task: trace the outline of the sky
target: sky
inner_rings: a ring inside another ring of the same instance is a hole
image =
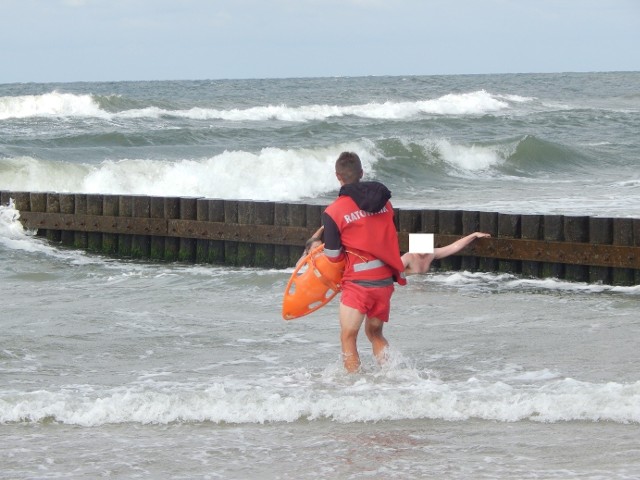
[[[114,81],[127,80],[177,80],[402,75],[612,71],[640,71],[640,0],[0,0],[0,84],[30,82]]]

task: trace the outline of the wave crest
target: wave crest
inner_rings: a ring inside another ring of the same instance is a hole
[[[353,105],[322,105],[318,104],[297,106],[277,105],[256,106],[243,109],[219,109],[208,107],[195,107],[188,109],[174,109],[152,105],[144,105],[137,101],[123,98],[117,95],[95,97],[88,94],[76,94],[52,92],[40,95],[31,95],[0,98],[0,119],[37,117],[42,116],[69,117],[130,118],[150,118],[175,117],[195,120],[252,121],[262,121],[275,120],[291,122],[323,121],[328,119],[349,116],[373,119],[401,120],[422,115],[481,115],[508,109],[512,103],[518,103],[530,100],[506,95],[496,95],[480,90],[475,92],[448,94],[435,99],[404,102],[387,101]]]

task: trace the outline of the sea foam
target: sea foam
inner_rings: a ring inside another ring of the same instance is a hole
[[[212,381],[209,385],[167,384],[146,380],[144,385],[121,386],[103,390],[87,385],[74,385],[58,390],[40,390],[28,392],[0,392],[0,422],[39,422],[50,420],[74,425],[91,426],[126,423],[165,424],[176,422],[206,422],[235,424],[329,420],[345,423],[397,420],[438,419],[452,421],[478,419],[506,422],[528,421],[550,422],[574,421],[640,423],[640,383],[591,383],[568,378],[531,382],[489,381],[473,377],[465,381],[447,383],[427,379],[385,380],[369,375],[362,375],[352,380],[350,384],[329,383],[314,373],[298,376],[306,386],[288,377],[270,377],[269,382],[242,382],[231,379]]]
[[[374,119],[402,119],[411,118],[421,114],[438,115],[481,115],[509,109],[512,104],[522,103],[531,100],[526,98],[492,94],[484,90],[463,93],[449,94],[433,99],[399,102],[390,100],[383,102],[371,102],[364,104],[342,105],[315,104],[298,106],[278,105],[261,105],[245,108],[220,109],[212,106],[201,106],[188,109],[171,109],[154,106],[126,109],[115,112],[107,111],[100,107],[99,98],[88,94],[76,94],[53,92],[39,95],[11,96],[0,97],[0,119],[39,117],[96,117],[106,119],[129,118],[147,118],[176,117],[197,120],[220,120],[238,122],[275,120],[293,122],[321,121],[331,118],[350,116]]]
[[[140,194],[160,196],[201,196],[211,198],[244,199],[278,201],[293,201],[316,196],[336,190],[339,186],[334,173],[335,160],[341,151],[358,151],[365,171],[369,174],[377,161],[373,144],[364,140],[358,143],[347,143],[325,148],[301,149],[265,148],[256,153],[244,151],[227,151],[208,158],[173,161],[142,159],[107,160],[97,165],[81,165],[65,162],[54,162],[25,157],[0,160],[0,168],[4,167],[1,188],[13,191],[49,191],[83,193]]]

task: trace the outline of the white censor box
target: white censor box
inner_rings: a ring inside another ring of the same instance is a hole
[[[434,252],[434,234],[422,233],[409,233],[409,252],[422,254]]]

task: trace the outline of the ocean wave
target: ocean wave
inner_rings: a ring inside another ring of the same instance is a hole
[[[220,120],[236,122],[277,120],[288,122],[298,122],[321,121],[331,118],[350,116],[372,119],[403,120],[421,115],[481,115],[510,109],[510,105],[532,101],[529,98],[512,95],[496,95],[483,90],[473,92],[449,94],[433,99],[413,101],[396,101],[376,102],[354,105],[326,105],[316,104],[293,107],[286,105],[267,105],[244,108],[220,109],[199,106],[187,109],[174,109],[167,106],[145,105],[138,101],[124,99],[118,95],[106,96],[95,96],[88,94],[76,94],[53,92],[40,95],[30,95],[0,98],[0,119],[39,117],[96,117],[109,119],[156,118],[169,117],[196,120]]]
[[[326,379],[326,373],[294,372],[281,378],[272,377],[269,382],[244,382],[239,379],[230,379],[195,385],[157,382],[148,379],[141,385],[124,386],[107,389],[89,385],[74,385],[55,391],[43,389],[31,392],[5,391],[0,395],[0,423],[26,422],[34,423],[51,421],[89,427],[125,423],[158,424],[205,422],[235,424],[333,420],[342,423],[371,422],[398,420],[436,419],[450,421],[464,421],[475,419],[504,422],[533,421],[551,423],[570,421],[640,423],[640,383],[592,383],[569,378],[557,378],[552,372],[523,374],[508,381],[498,381],[473,377],[456,383],[418,377],[414,370],[406,372],[396,371],[392,377],[382,378],[378,375],[362,374],[352,380]]]
[[[265,148],[256,153],[244,151],[226,151],[213,157],[172,161],[141,159],[108,160],[96,165],[79,164],[41,160],[28,157],[0,158],[0,169],[3,173],[0,189],[13,191],[48,191],[82,193],[136,194],[163,196],[199,196],[211,198],[293,201],[315,197],[336,190],[338,186],[334,171],[335,160],[343,150],[358,151],[366,172],[371,172],[377,160],[374,143],[362,141],[358,143],[347,143],[324,148],[296,149]]]
[[[457,271],[455,272],[439,272],[424,276],[417,276],[412,278],[411,283],[423,283],[436,284],[456,287],[463,291],[469,291],[475,293],[492,293],[508,291],[513,292],[521,291],[526,292],[552,292],[580,294],[615,294],[640,295],[640,285],[632,286],[618,286],[596,283],[574,282],[567,281],[556,278],[546,278],[542,279],[528,278],[506,273],[493,273]]]
[[[75,265],[83,265],[97,263],[101,262],[98,257],[92,257],[85,252],[78,250],[59,249],[51,245],[43,239],[36,236],[37,231],[24,228],[20,220],[20,212],[16,209],[12,199],[8,205],[0,205],[0,248],[12,251],[33,254],[40,254],[59,259],[67,263]]]
[[[79,94],[61,93],[54,91],[54,92],[38,95],[8,96],[0,97],[0,120],[4,120],[14,118],[22,119],[36,117],[108,117],[108,113],[100,108],[98,104],[91,95],[87,94],[77,95]]]
[[[581,172],[593,166],[594,159],[572,147],[528,135],[520,138],[510,138],[466,144],[456,143],[447,138],[403,139],[383,139],[376,142],[381,157],[377,170],[384,173],[391,182],[398,174],[406,177],[419,176],[423,185],[455,178],[517,178],[521,181],[549,181],[549,175],[554,173]]]
[[[521,182],[549,182],[553,173],[580,173],[593,168],[593,159],[567,146],[527,136],[522,138],[480,143],[462,144],[443,138],[406,139],[400,138],[387,138],[305,148],[263,148],[256,152],[244,151],[226,151],[210,157],[171,160],[136,158],[104,161],[91,164],[44,160],[26,156],[0,158],[1,189],[13,191],[55,191],[59,192],[196,196],[215,198],[290,201],[324,197],[337,189],[334,173],[334,163],[340,152],[346,150],[359,152],[367,176],[394,185],[402,185],[403,190],[414,188],[443,188],[460,178],[473,180],[484,178],[514,180]],[[145,146],[151,139],[140,136],[131,137],[115,133],[100,136],[100,141],[106,144],[133,143]],[[97,142],[96,137],[80,135],[60,140],[66,146]],[[563,178],[556,176],[552,181],[561,182]]]

